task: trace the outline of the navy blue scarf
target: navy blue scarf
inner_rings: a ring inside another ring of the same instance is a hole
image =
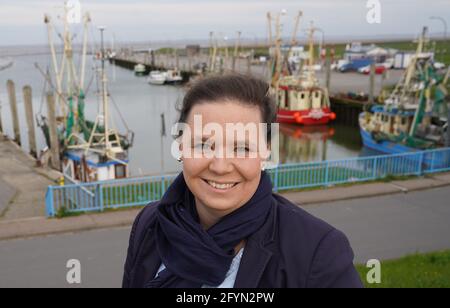
[[[224,217],[216,224],[207,230],[204,230],[200,223],[195,204],[195,199],[186,184],[182,172],[177,178],[163,197],[157,209],[157,217],[154,228],[158,252],[162,262],[166,267],[156,278],[149,282],[146,286],[150,288],[198,288],[203,285],[218,286],[223,282],[229,269],[235,254],[234,248],[242,241],[257,231],[264,224],[272,206],[272,184],[269,176],[266,172],[262,172],[260,183],[255,194],[245,205]]]

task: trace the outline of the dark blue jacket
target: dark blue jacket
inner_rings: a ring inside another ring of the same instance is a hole
[[[346,236],[341,232],[324,222],[306,212],[279,195],[272,194],[276,201],[266,222],[261,229],[248,238],[235,283],[235,288],[331,288],[362,287],[361,281],[353,264],[354,255]],[[142,210],[136,219],[131,232],[123,282],[123,288],[140,288],[154,278],[161,264],[151,227],[155,217],[155,209],[159,203],[152,203]]]

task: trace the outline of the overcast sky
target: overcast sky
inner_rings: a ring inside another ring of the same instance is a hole
[[[450,27],[450,0],[381,0],[381,24],[370,24],[365,20],[369,8],[366,8],[367,0],[80,0],[83,11],[90,11],[94,26],[102,25],[107,27],[109,32],[114,34],[118,41],[145,41],[191,39],[207,39],[210,31],[214,31],[224,36],[233,37],[239,29],[246,38],[265,38],[267,33],[266,16],[267,10],[276,13],[286,8],[288,14],[284,19],[287,36],[291,30],[294,17],[300,9],[305,13],[301,24],[304,29],[312,19],[322,29],[328,37],[341,36],[371,36],[412,35],[419,33],[423,25],[430,25],[430,31],[443,33],[443,25],[438,21],[428,19],[432,15],[445,17]],[[45,12],[54,16],[62,10],[63,0],[0,0],[0,45],[42,44],[47,42],[43,16]]]

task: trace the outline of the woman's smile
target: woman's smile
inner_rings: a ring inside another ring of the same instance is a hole
[[[221,193],[225,193],[229,192],[235,188],[241,182],[223,182],[215,181],[204,179],[202,179],[204,183],[208,186],[209,189],[215,192]]]

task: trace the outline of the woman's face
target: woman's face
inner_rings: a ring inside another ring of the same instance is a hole
[[[208,211],[223,216],[228,214],[239,208],[249,201],[256,191],[260,181],[261,175],[262,151],[258,150],[258,138],[253,138],[247,133],[243,136],[238,134],[233,138],[226,138],[227,123],[236,124],[241,122],[244,126],[249,124],[257,127],[262,121],[261,111],[258,106],[247,106],[235,101],[222,101],[224,102],[203,103],[195,105],[190,112],[187,122],[191,130],[191,153],[203,153],[205,145],[209,145],[214,153],[218,154],[221,146],[223,156],[214,155],[214,157],[203,155],[196,156],[189,158],[183,156],[184,167],[183,171],[185,180],[189,188],[196,198],[196,202],[201,204]],[[202,131],[205,125],[213,123],[222,128],[223,136],[220,141],[220,135],[214,132],[206,133]],[[202,126],[199,133],[194,130],[194,116],[201,116]],[[183,145],[188,144],[184,141]]]

